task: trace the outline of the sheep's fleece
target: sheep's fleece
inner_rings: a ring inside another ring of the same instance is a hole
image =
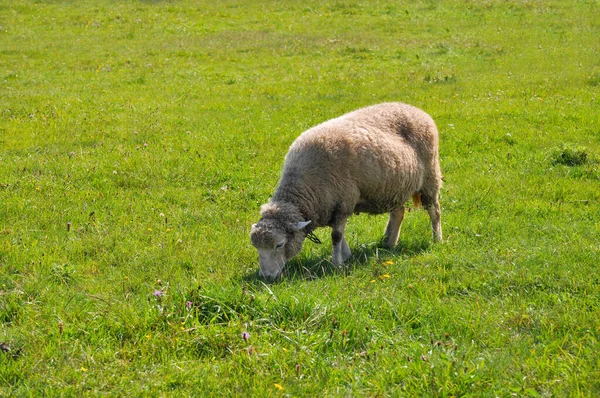
[[[438,152],[438,133],[434,121],[427,113],[410,105],[399,103],[383,103],[354,111],[311,128],[299,136],[291,146],[285,159],[282,175],[277,188],[269,202],[261,207],[261,219],[251,227],[251,241],[259,252],[260,274],[265,277],[275,278],[281,275],[286,261],[300,253],[304,239],[317,227],[328,226],[332,228],[333,264],[340,265],[352,254],[343,234],[347,220],[353,213],[365,212],[373,214],[390,213],[384,236],[384,245],[390,249],[396,245],[405,211],[405,203],[412,196],[416,203],[421,202],[430,215],[434,241],[442,241],[440,204],[438,200],[441,180]]]

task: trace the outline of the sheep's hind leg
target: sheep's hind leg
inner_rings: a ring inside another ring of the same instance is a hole
[[[431,221],[434,242],[442,242],[441,212],[438,196],[436,194],[433,199],[422,194],[423,207],[428,211]]]
[[[332,226],[332,232],[333,256],[332,260],[333,264],[337,266],[341,265],[351,256],[351,252],[344,235],[345,226],[347,221],[347,217],[343,219],[338,221]]]
[[[384,243],[387,248],[392,249],[397,243],[400,234],[401,226],[404,218],[405,212],[405,207],[401,206],[390,213],[388,222],[385,230],[384,237]]]

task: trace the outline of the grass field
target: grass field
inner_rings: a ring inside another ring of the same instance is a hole
[[[16,1],[0,0],[0,396],[232,396],[600,396],[600,3],[596,0],[465,1],[459,0],[399,2],[379,1]],[[332,267],[329,229],[316,231],[325,244],[307,243],[280,283],[268,284],[258,278],[256,252],[249,242],[249,229],[276,186],[284,155],[293,139],[310,126],[359,107],[386,101],[404,101],[426,110],[439,125],[444,186],[441,197],[445,243],[433,246],[427,213],[418,209],[407,214],[399,245],[391,253],[379,245],[387,216],[356,216],[350,219],[347,236],[354,255],[344,270]]]

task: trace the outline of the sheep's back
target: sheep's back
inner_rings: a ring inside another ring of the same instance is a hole
[[[377,213],[390,211],[406,201],[421,186],[423,178],[423,163],[418,153],[418,146],[411,142],[405,131],[398,129],[397,118],[374,117],[370,114],[364,115],[357,111],[343,117],[326,122],[303,133],[292,145],[286,159],[283,178],[292,179],[306,187],[306,191],[315,191],[317,195],[327,195],[326,201],[345,202],[351,207],[350,211]]]

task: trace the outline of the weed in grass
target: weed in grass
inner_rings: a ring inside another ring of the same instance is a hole
[[[600,73],[596,73],[589,76],[587,81],[590,86],[600,86]]]
[[[563,165],[572,167],[584,165],[589,162],[590,158],[586,149],[581,147],[564,146],[560,149],[556,150],[552,153],[552,157],[551,161],[552,165]]]

